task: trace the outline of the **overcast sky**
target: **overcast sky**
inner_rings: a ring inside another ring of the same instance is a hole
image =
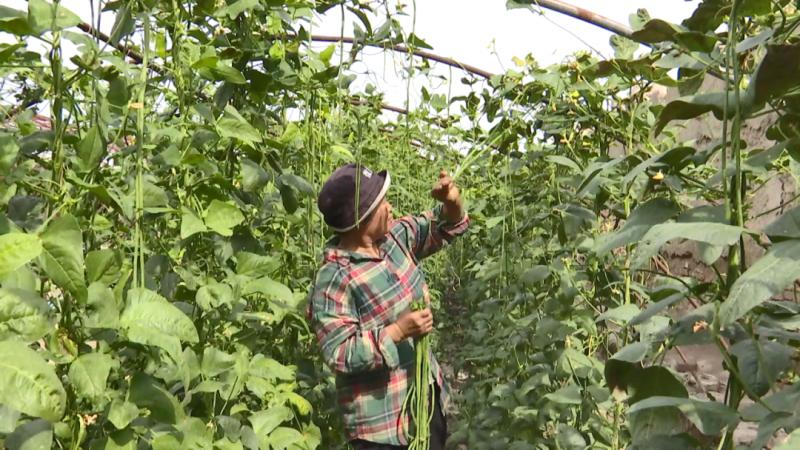
[[[543,14],[522,9],[506,10],[505,0],[417,0],[415,33],[434,47],[435,53],[496,73],[513,66],[512,57],[524,58],[529,53],[543,66],[562,61],[577,50],[586,50],[588,45],[607,56],[613,55],[608,42],[610,32],[545,9]],[[406,63],[405,56],[367,48],[362,63],[355,66],[354,70],[362,74],[353,89],[360,90],[367,82],[375,85],[385,94],[387,103],[403,106],[406,99],[405,81],[397,75]],[[690,15],[699,0],[639,0],[632,2],[621,0],[566,0],[571,3],[601,14],[627,25],[629,15],[639,8],[646,8],[651,16],[673,22],[679,22]],[[334,7],[329,14],[318,18],[311,30],[316,34],[339,35],[341,23],[339,9]],[[447,81],[420,79],[414,81],[410,102],[413,106],[418,100],[421,85],[445,94],[448,90]],[[62,4],[86,20],[90,20],[89,0],[62,0]],[[0,5],[27,10],[26,0],[0,0]],[[463,75],[452,70],[452,95],[464,90],[458,81]],[[407,5],[405,9],[409,16],[400,19],[406,29],[411,31],[411,0],[403,0]],[[104,15],[102,30],[108,33],[113,23],[113,17]],[[352,36],[352,17],[347,17],[344,35]],[[451,69],[437,68],[437,72],[449,79]]]

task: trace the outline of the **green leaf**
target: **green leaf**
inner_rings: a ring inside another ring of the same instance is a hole
[[[218,134],[222,137],[227,138],[236,139],[252,146],[254,144],[262,141],[261,135],[232,105],[227,105],[223,116],[218,120],[216,125]]]
[[[685,32],[680,32],[674,35],[675,41],[690,51],[694,52],[711,53],[714,49],[718,41],[716,37],[712,35],[693,31],[689,31]]]
[[[577,429],[565,424],[559,424],[557,428],[556,442],[559,449],[568,450],[582,450],[586,449],[587,443],[584,437]]]
[[[280,260],[273,256],[260,255],[243,251],[236,253],[236,274],[254,277],[269,276],[282,266]]]
[[[66,28],[78,25],[82,21],[79,17],[60,4],[53,4],[49,3],[44,0],[28,0],[28,23],[30,27],[36,34],[40,34],[46,31],[59,31]]]
[[[685,398],[659,396],[655,396],[640,401],[632,405],[628,412],[631,414],[649,409],[670,406],[678,408],[690,422],[692,422],[698,429],[702,433],[709,436],[717,435],[721,430],[727,426],[731,426],[737,423],[739,419],[738,414],[723,404],[711,401],[703,401]]]
[[[232,228],[238,225],[244,221],[244,217],[238,207],[230,203],[222,202],[215,199],[211,203],[205,212],[205,224],[212,230],[223,236],[232,236]]]
[[[549,278],[551,274],[550,267],[543,265],[536,265],[531,267],[524,271],[520,277],[520,281],[526,285],[531,286],[535,284],[543,281]]]
[[[640,311],[638,306],[634,304],[626,304],[610,309],[599,315],[595,320],[597,322],[604,320],[610,321],[621,325],[625,324],[634,317],[639,314]]]
[[[138,441],[132,429],[127,429],[109,434],[108,437],[94,440],[91,446],[91,450],[136,450]]]
[[[33,34],[27,20],[27,14],[23,11],[18,10],[0,5],[0,30],[9,33],[19,36],[23,36]]]
[[[82,140],[78,145],[78,156],[82,170],[87,172],[96,169],[99,165],[106,153],[106,143],[104,134],[98,126],[94,125],[87,131]]]
[[[742,0],[740,5],[739,14],[742,16],[753,16],[769,14],[771,11],[771,0]]]
[[[642,238],[633,256],[632,267],[638,268],[647,264],[650,258],[656,254],[664,244],[671,240],[679,238],[692,240],[717,246],[730,245],[737,241],[743,232],[748,232],[743,228],[731,225],[709,222],[681,223],[672,222],[653,226]],[[708,265],[714,261],[703,261]]]
[[[745,315],[749,311],[773,296],[783,292],[784,288],[789,285],[800,276],[800,266],[797,262],[800,249],[800,240],[790,240],[773,245],[766,254],[759,259],[738,278],[730,289],[728,297],[722,304],[719,310],[720,321],[723,326],[729,325]]]
[[[208,311],[214,310],[224,305],[231,307],[234,299],[233,291],[231,287],[224,283],[214,283],[203,286],[197,291],[196,298],[196,302],[203,310]]]
[[[124,38],[134,32],[136,23],[131,12],[131,10],[127,4],[124,4],[115,11],[115,21],[112,27],[109,37],[109,41],[112,45],[116,45]]]
[[[42,251],[42,242],[38,236],[29,234],[12,232],[6,234],[0,235],[0,278],[16,270],[40,255]]]
[[[657,43],[667,41],[673,41],[676,34],[682,31],[682,27],[659,19],[653,19],[646,22],[642,28],[633,32],[631,37],[634,41],[642,43]]]
[[[197,233],[206,232],[208,229],[201,219],[192,211],[188,208],[182,207],[180,235],[181,239],[185,239]]]
[[[294,416],[290,408],[280,405],[282,406],[274,406],[266,410],[257,412],[251,415],[248,420],[257,436],[265,436],[271,433],[282,423],[291,420]]]
[[[240,171],[240,175],[242,182],[242,187],[245,192],[256,192],[263,188],[270,179],[269,175],[259,164],[249,159],[245,158],[241,160]]]
[[[566,167],[570,169],[575,172],[581,172],[581,167],[571,159],[561,155],[548,155],[545,159],[550,162],[556,164]]]
[[[289,186],[281,183],[279,186],[279,190],[281,197],[283,205],[288,214],[292,214],[296,211],[299,205],[297,197],[295,194],[295,190]]]
[[[800,207],[795,207],[785,212],[774,221],[768,225],[763,229],[764,233],[774,241],[780,239],[792,238],[795,239],[800,238]]]
[[[14,135],[6,133],[0,133],[0,173],[8,173],[15,163],[19,150],[19,146],[17,142],[17,139]],[[0,9],[0,16],[2,16],[2,9]]]
[[[214,16],[219,17],[227,16],[228,18],[233,19],[243,13],[254,9],[258,10],[262,10],[263,8],[259,2],[259,0],[238,0],[233,3],[223,7],[214,12]]]
[[[1,341],[0,346],[0,403],[34,417],[41,417],[52,422],[58,422],[64,414],[66,403],[66,393],[54,371],[54,367],[43,360],[40,355],[21,342],[13,341]]]
[[[118,280],[122,266],[122,254],[118,251],[107,249],[95,250],[88,253],[85,259],[87,280],[89,283],[100,282],[106,285],[114,284]]]
[[[126,333],[128,340],[145,345],[151,345],[165,349],[175,360],[180,360],[180,341],[194,343],[198,342],[198,334],[193,322],[182,311],[154,292],[146,289],[136,288],[128,291],[128,303],[120,318],[120,325]]]
[[[9,434],[16,429],[21,413],[15,410],[4,405],[0,405],[0,433],[5,434]]]
[[[649,351],[650,349],[650,344],[643,342],[635,342],[624,347],[612,356],[611,359],[633,363],[642,361]]]
[[[257,354],[251,361],[247,372],[252,376],[255,376],[267,379],[273,381],[279,380],[288,381],[295,381],[295,371],[293,367],[288,367],[273,359],[266,357],[262,354]]]
[[[112,368],[118,367],[119,363],[111,355],[95,352],[81,355],[71,363],[68,374],[68,378],[77,396],[89,400],[97,407],[102,407],[104,403],[103,399],[109,395],[106,389],[108,377]]]
[[[82,234],[77,221],[73,216],[64,215],[53,220],[41,235],[43,250],[40,260],[42,267],[54,283],[70,292],[77,297],[79,301],[84,302],[87,296],[86,285],[84,278],[84,264]]]
[[[767,52],[752,77],[745,94],[751,97],[756,105],[761,105],[770,100],[800,86],[800,44],[792,45],[767,45]]]
[[[564,404],[579,405],[583,402],[580,387],[574,384],[570,384],[557,390],[557,391],[545,395],[544,397],[550,401],[559,404]]]
[[[712,92],[692,96],[682,97],[667,104],[660,112],[654,130],[655,135],[658,135],[669,122],[675,120],[683,120],[695,118],[708,112],[712,112],[716,118],[720,120],[724,117],[726,92]],[[755,93],[752,89],[748,90],[740,94],[742,115],[747,116],[754,109]],[[728,96],[728,117],[732,117],[735,110],[736,100],[733,92],[727,94]]]
[[[792,365],[792,357],[795,352],[792,348],[780,343],[766,340],[758,341],[751,339],[738,342],[731,347],[731,351],[736,357],[737,366],[745,384],[757,395],[762,396],[766,394],[780,375]]]
[[[304,437],[299,431],[293,428],[283,427],[278,427],[267,438],[262,440],[262,447],[264,442],[264,441],[268,442],[270,447],[275,450],[287,450],[291,448],[297,443],[302,441]]]
[[[661,223],[677,215],[680,211],[678,205],[674,202],[668,199],[660,198],[655,198],[639,206],[632,212],[622,228],[617,231],[599,238],[595,246],[594,250],[596,254],[602,255],[615,248],[636,243],[642,238],[652,226]]]
[[[4,448],[11,450],[51,450],[53,442],[53,426],[50,422],[41,419],[37,419],[18,426],[6,439]]]
[[[100,282],[94,282],[89,286],[85,310],[85,314],[83,320],[83,325],[88,328],[103,328],[116,329],[119,325],[119,310],[112,290],[107,286]]]
[[[232,369],[234,367],[236,360],[234,356],[229,354],[214,347],[206,347],[204,350],[201,366],[201,370],[204,376],[210,378]]]
[[[119,399],[115,399],[109,408],[108,419],[116,428],[121,430],[126,428],[139,414],[139,409],[135,404]]]
[[[15,339],[28,343],[35,341],[46,335],[54,328],[55,322],[51,307],[34,292],[12,288],[0,288],[0,340]]]
[[[134,404],[139,408],[149,410],[151,418],[158,422],[173,424],[177,424],[185,417],[185,413],[177,399],[156,379],[148,375],[141,373],[135,373],[132,378],[130,384],[128,401]]]
[[[217,65],[209,70],[216,81],[225,81],[233,84],[242,85],[247,83],[247,80],[241,72],[235,68],[223,63],[222,61],[217,61]]]
[[[314,187],[307,181],[303,178],[297,175],[289,173],[279,175],[279,181],[284,184],[290,186],[305,196],[314,196],[315,192]]]
[[[294,302],[294,297],[292,291],[285,285],[279,282],[273,280],[268,277],[262,277],[248,283],[243,290],[243,295],[250,295],[255,293],[259,293],[271,299],[275,299],[286,303],[293,304]]]

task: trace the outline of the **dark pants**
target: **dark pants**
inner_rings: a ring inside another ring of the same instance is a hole
[[[434,383],[435,389],[435,402],[433,416],[431,420],[430,429],[431,434],[430,439],[430,450],[444,450],[447,437],[447,425],[439,402],[440,394],[438,385]],[[360,440],[355,440],[350,443],[354,450],[405,450],[408,446],[397,446],[385,444],[381,444]]]

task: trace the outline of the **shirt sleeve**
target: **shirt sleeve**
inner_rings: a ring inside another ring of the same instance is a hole
[[[343,374],[351,374],[382,369],[395,369],[399,364],[399,356],[397,346],[384,327],[366,330],[362,328],[349,291],[346,269],[339,267],[323,266],[318,274],[316,283],[311,295],[311,321],[325,362],[333,371]]]
[[[398,219],[393,225],[392,232],[414,255],[417,260],[424,258],[438,251],[455,238],[465,233],[469,226],[470,221],[467,214],[458,222],[449,225],[442,216],[443,205],[439,205],[435,208],[419,216],[409,216]]]

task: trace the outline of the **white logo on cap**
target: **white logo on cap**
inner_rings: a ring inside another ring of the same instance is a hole
[[[374,173],[367,168],[363,168],[362,171],[362,173],[365,177],[370,178],[371,178],[372,174]]]

